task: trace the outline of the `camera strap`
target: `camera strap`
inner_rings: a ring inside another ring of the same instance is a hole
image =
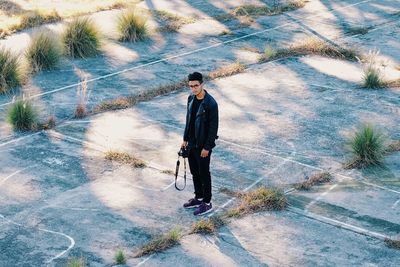
[[[184,186],[181,188],[180,189],[177,185],[177,181],[179,172],[180,162],[180,156],[178,156],[178,159],[176,164],[175,177],[175,188],[179,191],[181,191],[185,189],[186,185],[186,160],[187,159],[183,158],[184,168]]]

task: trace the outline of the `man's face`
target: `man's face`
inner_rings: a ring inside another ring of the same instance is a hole
[[[197,81],[189,81],[189,86],[191,90],[194,95],[198,95],[202,90],[203,83],[202,85],[199,81],[195,80]]]

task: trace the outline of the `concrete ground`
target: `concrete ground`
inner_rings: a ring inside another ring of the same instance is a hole
[[[0,122],[0,266],[64,266],[70,257],[84,257],[89,266],[111,266],[116,249],[121,248],[128,254],[128,266],[360,266],[399,266],[400,251],[385,247],[384,237],[400,238],[400,153],[394,153],[386,157],[384,166],[358,170],[343,170],[343,163],[347,160],[346,141],[360,123],[369,122],[380,128],[389,139],[400,140],[400,88],[388,88],[384,90],[363,90],[358,87],[363,72],[361,64],[315,56],[291,58],[258,65],[255,48],[260,51],[268,44],[275,46],[284,45],[300,38],[315,36],[333,41],[341,45],[354,46],[365,52],[378,48],[387,78],[399,78],[399,71],[394,68],[400,64],[399,19],[400,1],[310,1],[304,8],[277,16],[259,17],[253,25],[243,28],[236,21],[218,22],[213,17],[236,5],[257,1],[167,1],[156,0],[141,3],[151,8],[172,10],[183,15],[197,17],[197,22],[183,26],[178,33],[156,34],[147,42],[131,45],[118,43],[109,37],[104,49],[105,55],[93,59],[66,61],[62,69],[37,75],[22,89],[31,95],[44,113],[56,115],[60,124],[53,130],[28,134],[14,133],[5,122]],[[149,257],[133,258],[134,251],[154,236],[178,226],[186,229],[198,219],[180,205],[192,196],[193,187],[190,180],[186,190],[180,193],[174,189],[172,176],[162,171],[174,169],[177,149],[181,143],[188,89],[162,96],[122,111],[106,112],[78,120],[71,119],[77,101],[75,88],[79,78],[73,68],[79,68],[93,78],[89,83],[91,107],[103,100],[133,93],[183,78],[190,71],[199,70],[205,72],[237,60],[250,65],[244,73],[208,82],[207,89],[218,101],[220,112],[220,138],[212,155],[213,201],[217,213],[229,208],[237,202],[218,190],[222,187],[237,190],[249,190],[261,185],[277,187],[287,191],[290,207],[284,212],[263,212],[235,220],[219,230],[216,236],[189,235],[183,238],[180,246]],[[335,176],[332,182],[305,192],[291,191],[293,184],[323,170],[329,170]],[[110,149],[128,152],[146,161],[148,168],[138,169],[106,161],[103,154]],[[353,25],[371,26],[368,34],[352,36],[346,32]],[[0,110],[3,117],[11,97],[2,95],[0,99]],[[113,18],[111,11],[95,15],[104,23]],[[23,33],[2,41],[4,45],[12,44],[12,38],[29,38],[29,34]],[[218,35],[225,29],[232,31],[230,35]]]

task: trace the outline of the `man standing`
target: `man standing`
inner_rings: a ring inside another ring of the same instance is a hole
[[[212,210],[212,205],[211,200],[212,194],[211,177],[209,167],[212,150],[215,146],[215,140],[219,137],[217,136],[218,126],[218,107],[217,103],[214,99],[203,87],[203,76],[198,71],[188,75],[189,85],[192,93],[188,98],[186,120],[186,124],[183,139],[182,147],[187,147],[189,151],[188,161],[189,160],[190,171],[193,177],[195,196],[182,206],[185,208],[196,208],[193,215],[200,215],[208,213]]]

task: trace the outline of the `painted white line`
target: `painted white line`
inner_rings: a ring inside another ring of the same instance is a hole
[[[151,254],[151,255],[147,257],[136,265],[134,266],[140,266],[145,263],[155,255],[156,254]]]
[[[305,211],[302,210],[297,208],[292,207],[288,207],[288,211],[290,211],[294,213],[299,214],[312,219],[326,223],[334,226],[352,231],[356,233],[373,237],[383,240],[387,238],[388,238],[388,236],[359,227],[330,218],[320,215]]]
[[[39,132],[35,132],[37,133],[30,134],[14,139],[11,140],[0,144],[0,147],[2,147],[12,143],[18,142],[27,138],[37,135],[41,133],[41,131]]]
[[[392,206],[391,208],[393,209],[396,208],[397,204],[400,203],[400,199],[398,199]]]
[[[306,206],[304,210],[307,212],[308,212],[309,208],[315,204],[315,203],[319,201],[332,190],[338,186],[338,183],[337,183],[333,185],[330,188],[324,192],[317,197]]]
[[[337,173],[335,174],[342,177],[353,180],[355,180],[366,185],[367,185],[384,190],[390,192],[398,194],[400,194],[400,191],[395,190],[384,186],[382,186],[368,182],[364,180],[361,180],[357,179],[344,175]]]
[[[68,248],[47,261],[46,262],[46,263],[50,263],[54,260],[63,256],[64,255],[75,246],[75,240],[70,236],[63,233],[46,229],[42,228],[39,228],[39,230],[50,233],[57,235],[60,235],[66,238],[70,241],[70,244]]]
[[[36,165],[31,165],[33,166],[29,166],[22,169],[18,170],[11,174],[7,176],[7,177],[0,181],[0,186],[9,179],[17,174],[21,173],[22,172],[27,169],[34,167]]]
[[[275,27],[262,30],[248,34],[218,43],[186,52],[178,54],[173,56],[169,56],[164,58],[132,67],[124,69],[120,71],[114,72],[109,74],[86,80],[85,83],[90,83],[108,78],[131,71],[137,69],[157,64],[163,62],[170,61],[170,60],[190,55],[224,45],[264,33],[286,27],[297,23],[293,22],[288,22],[281,25]],[[29,99],[31,99],[50,94],[72,88],[75,88],[84,82],[79,82],[69,85],[65,86],[45,92],[27,97]],[[375,1],[373,0],[365,0],[353,4],[331,9],[326,11],[326,13],[343,9],[345,9],[368,2]],[[325,12],[322,12],[315,15],[310,16],[306,18],[315,18],[321,16]],[[12,101],[6,103],[0,104],[0,107],[11,105]]]

